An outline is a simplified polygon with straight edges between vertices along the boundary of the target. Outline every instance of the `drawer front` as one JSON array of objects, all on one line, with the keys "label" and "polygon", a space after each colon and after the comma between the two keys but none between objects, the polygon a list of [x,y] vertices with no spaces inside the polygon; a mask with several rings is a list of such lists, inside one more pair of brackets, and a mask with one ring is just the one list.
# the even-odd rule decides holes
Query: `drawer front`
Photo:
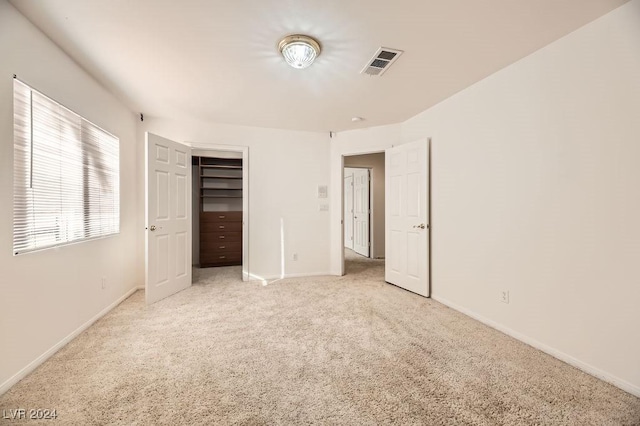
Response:
[{"label": "drawer front", "polygon": [[240,233],[242,230],[242,222],[206,222],[200,224],[200,232],[204,233],[219,232],[236,232]]},{"label": "drawer front", "polygon": [[242,262],[242,252],[220,253],[202,252],[200,255],[200,265],[207,264],[223,263],[232,262]]},{"label": "drawer front", "polygon": [[231,266],[242,265],[242,261],[226,261],[222,262],[203,263],[199,263],[201,268],[216,267]]},{"label": "drawer front", "polygon": [[207,244],[217,242],[242,242],[242,232],[211,232],[209,233],[202,233],[200,236],[200,244]]},{"label": "drawer front", "polygon": [[200,220],[201,224],[211,222],[242,222],[242,211],[231,211],[229,212],[200,212]]},{"label": "drawer front", "polygon": [[201,241],[200,246],[200,252],[242,252],[242,242],[234,242],[222,239],[217,240],[205,241]]}]

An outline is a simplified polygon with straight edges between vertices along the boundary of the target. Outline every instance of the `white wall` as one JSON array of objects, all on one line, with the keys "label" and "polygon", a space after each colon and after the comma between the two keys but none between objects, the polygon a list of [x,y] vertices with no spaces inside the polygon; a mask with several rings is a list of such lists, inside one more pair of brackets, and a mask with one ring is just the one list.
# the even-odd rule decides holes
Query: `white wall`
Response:
[{"label": "white wall", "polygon": [[[135,123],[133,114],[83,71],[7,2],[2,0],[0,6],[0,201],[3,210],[0,216],[0,292],[1,296],[0,317],[0,393],[5,390],[30,369],[31,364],[65,338],[139,284],[142,271],[136,247],[136,229],[139,212],[136,200],[136,192],[126,183],[135,180],[137,164],[135,144]],[[16,256],[12,254],[13,150],[13,73],[29,84],[120,138],[121,176],[121,233],[117,236]],[[101,290],[101,279],[107,277],[107,289]]]},{"label": "white wall", "polygon": [[[146,117],[139,127],[140,154],[143,148],[143,132],[148,131],[176,141],[202,147],[209,145],[236,145],[249,147],[249,259],[250,273],[257,277],[270,279],[285,276],[329,274],[329,211],[319,211],[319,204],[330,201],[317,199],[317,186],[329,184],[328,164],[329,134],[236,126],[196,121],[183,121],[163,119],[150,119]],[[284,238],[284,271],[281,253],[281,231]],[[139,190],[143,194],[143,179],[140,175]],[[298,254],[298,261],[293,261],[293,253]]]},{"label": "white wall", "polygon": [[384,153],[375,153],[352,156],[344,156],[344,163],[345,167],[358,167],[371,169],[371,184],[370,193],[371,215],[371,257],[376,258],[385,258],[385,157]]},{"label": "white wall", "polygon": [[331,274],[336,275],[343,275],[344,271],[343,259],[344,241],[341,222],[343,214],[342,200],[343,180],[343,156],[382,152],[387,148],[400,143],[401,139],[401,129],[400,124],[382,126],[343,132],[334,135],[330,143],[330,190],[329,196],[331,201],[330,210],[330,258]]},{"label": "white wall", "polygon": [[[469,88],[403,124],[403,141],[432,136],[432,221],[433,297],[488,321],[593,372],[599,373],[639,396],[640,390],[640,197],[640,2],[635,0]],[[501,289],[510,291],[510,304],[503,304],[498,300]]]}]

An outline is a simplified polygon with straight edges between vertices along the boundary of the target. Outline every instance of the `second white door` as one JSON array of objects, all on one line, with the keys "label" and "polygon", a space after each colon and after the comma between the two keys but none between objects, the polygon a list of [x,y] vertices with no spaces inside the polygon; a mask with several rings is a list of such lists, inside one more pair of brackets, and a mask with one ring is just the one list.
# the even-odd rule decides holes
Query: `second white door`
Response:
[{"label": "second white door", "polygon": [[370,173],[369,169],[353,169],[354,205],[354,225],[353,229],[354,241],[353,249],[357,253],[367,257],[370,257],[370,198],[369,179]]},{"label": "second white door", "polygon": [[353,173],[345,174],[344,181],[344,205],[345,209],[344,214],[344,246],[353,250],[354,246],[354,239],[353,226],[354,222],[353,218],[354,214],[353,179]]}]

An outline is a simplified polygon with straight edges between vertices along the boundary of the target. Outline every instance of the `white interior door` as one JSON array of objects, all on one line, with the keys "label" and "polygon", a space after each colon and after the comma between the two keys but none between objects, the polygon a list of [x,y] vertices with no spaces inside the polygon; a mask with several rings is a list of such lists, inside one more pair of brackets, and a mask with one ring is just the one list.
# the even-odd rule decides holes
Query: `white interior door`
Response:
[{"label": "white interior door", "polygon": [[353,175],[354,189],[354,245],[353,250],[362,255],[368,257],[370,256],[370,226],[369,224],[370,210],[369,169],[354,169]]},{"label": "white interior door", "polygon": [[385,183],[386,245],[385,280],[408,290],[427,297],[429,296],[429,258],[428,247],[430,227],[427,221],[428,215],[428,140],[421,140],[405,144],[386,150],[385,161]]},{"label": "white interior door", "polygon": [[353,175],[350,171],[349,174],[345,175],[344,182],[344,246],[353,250],[354,246],[353,231],[354,214]]},{"label": "white interior door", "polygon": [[192,216],[191,207],[191,152],[189,147],[147,132],[146,137],[146,261],[145,292],[147,305],[153,303],[186,288],[191,285],[191,260],[192,256],[191,231]]}]

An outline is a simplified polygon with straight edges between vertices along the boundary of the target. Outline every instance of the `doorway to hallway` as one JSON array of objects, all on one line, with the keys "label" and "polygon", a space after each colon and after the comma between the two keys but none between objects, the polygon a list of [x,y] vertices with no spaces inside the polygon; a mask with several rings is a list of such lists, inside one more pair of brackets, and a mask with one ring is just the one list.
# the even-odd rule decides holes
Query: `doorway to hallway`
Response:
[{"label": "doorway to hallway", "polygon": [[349,274],[354,268],[360,270],[364,268],[382,265],[382,272],[384,268],[385,246],[385,152],[348,156],[344,157],[343,181],[344,211],[344,255],[345,273]]}]

